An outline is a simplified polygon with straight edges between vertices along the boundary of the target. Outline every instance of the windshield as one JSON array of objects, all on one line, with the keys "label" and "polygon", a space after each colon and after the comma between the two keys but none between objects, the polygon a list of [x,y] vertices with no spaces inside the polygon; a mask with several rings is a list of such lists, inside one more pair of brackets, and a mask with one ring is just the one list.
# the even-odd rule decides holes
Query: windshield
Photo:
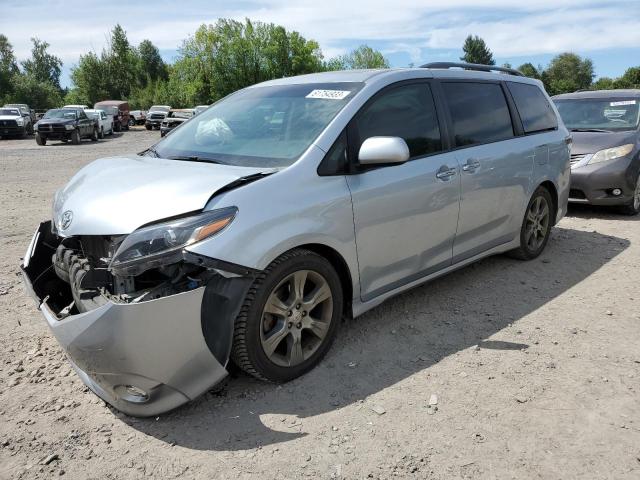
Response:
[{"label": "windshield", "polygon": [[76,113],[74,110],[54,109],[55,110],[50,110],[45,113],[44,118],[59,118],[72,119],[76,119]]},{"label": "windshield", "polygon": [[559,112],[567,128],[571,130],[588,130],[592,129],[612,131],[627,130],[633,130],[637,128],[640,120],[639,99],[603,98],[604,99],[587,98],[583,99],[555,100]]},{"label": "windshield", "polygon": [[20,114],[19,110],[15,109],[9,109],[3,108],[1,109],[0,110],[0,115],[15,116],[19,116]]},{"label": "windshield", "polygon": [[293,164],[310,145],[335,116],[351,99],[361,87],[362,83],[325,83],[258,87],[242,90],[218,102],[167,137],[155,147],[160,157],[206,160],[238,166],[257,167],[283,167]]}]

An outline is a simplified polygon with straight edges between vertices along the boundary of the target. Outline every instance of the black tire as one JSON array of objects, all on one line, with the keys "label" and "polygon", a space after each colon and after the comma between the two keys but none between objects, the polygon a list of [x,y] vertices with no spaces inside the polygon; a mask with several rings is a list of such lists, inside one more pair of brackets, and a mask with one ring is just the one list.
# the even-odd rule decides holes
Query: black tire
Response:
[{"label": "black tire", "polygon": [[71,135],[71,140],[72,144],[76,145],[80,144],[81,138],[80,134],[78,130],[74,130]]},{"label": "black tire", "polygon": [[148,131],[152,130],[152,126],[150,125],[145,124],[145,126],[146,130],[150,130]]},{"label": "black tire", "polygon": [[100,139],[104,139],[105,136],[104,131],[104,127],[100,127],[100,131],[98,136],[99,136]]},{"label": "black tire", "polygon": [[112,136],[113,136],[115,127],[114,126],[113,122],[111,125],[111,129],[109,135]]},{"label": "black tire", "polygon": [[[539,186],[533,194],[526,208],[520,232],[520,247],[509,252],[509,255],[520,260],[531,260],[537,258],[544,250],[548,242],[556,213],[553,200],[549,191],[544,186]],[[532,222],[529,217],[532,210],[538,201],[545,204],[548,210],[546,222]],[[530,230],[534,230],[540,233],[532,233],[535,238],[532,243]]]},{"label": "black tire", "polygon": [[129,119],[128,126],[130,127],[135,126],[136,123],[134,118],[130,117]]},{"label": "black tire", "polygon": [[99,136],[97,127],[94,127],[93,130],[91,137],[90,136],[91,141],[98,141]]},{"label": "black tire", "polygon": [[35,136],[36,142],[37,144],[41,146],[45,146],[47,141],[45,137],[40,136],[39,132],[38,134],[37,132]]},{"label": "black tire", "polygon": [[34,130],[33,125],[34,124],[30,123],[29,124],[27,127],[27,133],[28,135],[32,135],[34,134]]},{"label": "black tire", "polygon": [[[324,258],[311,251],[303,249],[295,249],[282,255],[272,262],[254,281],[247,294],[235,322],[232,351],[232,358],[235,364],[249,374],[260,379],[278,383],[287,382],[304,374],[316,366],[328,351],[337,333],[342,314],[343,294],[339,277],[330,263]],[[303,270],[322,276],[331,292],[332,307],[329,324],[323,339],[319,341],[312,354],[300,363],[292,366],[282,366],[275,363],[266,355],[261,338],[265,303],[270,297],[273,291],[289,276]]]},{"label": "black tire", "polygon": [[119,123],[121,122],[117,122],[115,125],[115,131],[117,132],[121,132],[122,128],[121,124]]},{"label": "black tire", "polygon": [[620,212],[625,215],[634,216],[640,214],[640,173],[636,181],[636,185],[633,197],[630,202],[626,205],[620,207]]}]

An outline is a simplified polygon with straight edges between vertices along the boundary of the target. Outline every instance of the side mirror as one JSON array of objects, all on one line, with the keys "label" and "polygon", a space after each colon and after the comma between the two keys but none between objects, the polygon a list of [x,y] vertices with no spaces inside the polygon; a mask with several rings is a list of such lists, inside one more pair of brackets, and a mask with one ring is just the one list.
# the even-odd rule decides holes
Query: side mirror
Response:
[{"label": "side mirror", "polygon": [[361,145],[358,156],[358,160],[361,165],[400,164],[406,162],[410,156],[409,149],[404,139],[397,137],[378,136],[367,138]]}]

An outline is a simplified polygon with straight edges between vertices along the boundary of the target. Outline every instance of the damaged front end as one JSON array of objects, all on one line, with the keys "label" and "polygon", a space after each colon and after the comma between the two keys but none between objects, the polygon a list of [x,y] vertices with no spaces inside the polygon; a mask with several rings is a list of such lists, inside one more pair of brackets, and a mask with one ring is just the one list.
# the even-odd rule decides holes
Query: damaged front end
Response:
[{"label": "damaged front end", "polygon": [[99,396],[122,412],[137,416],[156,415],[176,407],[202,394],[224,378],[231,347],[234,320],[256,272],[246,268],[189,252],[185,247],[220,231],[233,219],[236,212],[228,209],[217,213],[206,212],[144,227],[128,235],[103,236],[95,235],[64,237],[52,228],[51,222],[42,223],[31,240],[22,268],[26,285],[82,380]]}]

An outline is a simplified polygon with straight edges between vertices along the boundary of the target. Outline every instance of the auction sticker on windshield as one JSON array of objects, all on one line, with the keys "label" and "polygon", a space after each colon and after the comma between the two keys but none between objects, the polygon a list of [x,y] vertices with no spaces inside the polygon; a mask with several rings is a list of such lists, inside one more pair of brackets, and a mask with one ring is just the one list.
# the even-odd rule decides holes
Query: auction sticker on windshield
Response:
[{"label": "auction sticker on windshield", "polygon": [[625,101],[620,101],[612,102],[611,101],[610,106],[619,106],[630,105],[634,105],[636,104],[636,100],[629,100]]},{"label": "auction sticker on windshield", "polygon": [[317,89],[310,92],[305,98],[328,99],[335,100],[339,100],[343,99],[351,93],[350,91],[334,90],[321,90]]}]

